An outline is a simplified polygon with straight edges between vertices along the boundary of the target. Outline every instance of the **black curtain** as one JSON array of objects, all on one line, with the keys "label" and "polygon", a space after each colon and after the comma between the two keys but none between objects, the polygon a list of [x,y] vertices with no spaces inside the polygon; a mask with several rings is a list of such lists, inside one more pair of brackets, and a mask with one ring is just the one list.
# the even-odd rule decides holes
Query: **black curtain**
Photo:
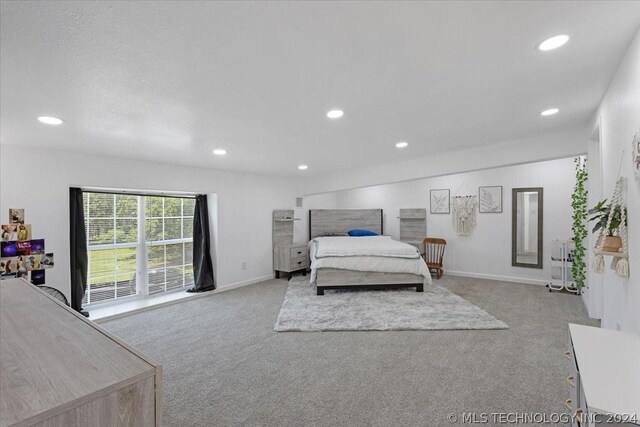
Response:
[{"label": "black curtain", "polygon": [[84,314],[82,310],[82,302],[87,286],[88,257],[87,252],[87,244],[83,203],[83,191],[79,188],[70,188],[69,198],[70,202],[70,261],[71,283],[71,307],[75,310]]},{"label": "black curtain", "polygon": [[215,290],[215,284],[213,272],[213,267],[210,254],[210,243],[209,222],[208,205],[206,195],[196,195],[193,229],[193,259],[194,281],[194,288],[188,290],[188,292],[203,292]]}]

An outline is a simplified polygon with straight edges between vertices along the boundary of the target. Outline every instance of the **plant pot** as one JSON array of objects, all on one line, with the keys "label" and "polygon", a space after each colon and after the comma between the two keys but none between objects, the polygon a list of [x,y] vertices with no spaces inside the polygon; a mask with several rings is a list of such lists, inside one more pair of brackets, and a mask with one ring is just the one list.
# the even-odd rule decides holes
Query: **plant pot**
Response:
[{"label": "plant pot", "polygon": [[603,250],[607,252],[619,252],[619,251],[622,247],[622,240],[620,236],[606,236],[604,240],[603,246]]}]

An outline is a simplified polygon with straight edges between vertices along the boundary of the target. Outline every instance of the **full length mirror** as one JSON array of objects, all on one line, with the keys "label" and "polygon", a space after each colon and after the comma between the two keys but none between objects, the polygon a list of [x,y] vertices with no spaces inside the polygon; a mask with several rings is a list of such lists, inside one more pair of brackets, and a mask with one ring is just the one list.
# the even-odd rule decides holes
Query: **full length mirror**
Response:
[{"label": "full length mirror", "polygon": [[543,188],[514,188],[512,191],[512,266],[542,269],[543,243]]}]

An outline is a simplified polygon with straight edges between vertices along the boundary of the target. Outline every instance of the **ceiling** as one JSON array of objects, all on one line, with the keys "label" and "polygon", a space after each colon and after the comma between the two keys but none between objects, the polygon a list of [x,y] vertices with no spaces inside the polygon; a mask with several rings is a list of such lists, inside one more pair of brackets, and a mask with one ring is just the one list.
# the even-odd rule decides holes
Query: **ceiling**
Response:
[{"label": "ceiling", "polygon": [[[640,2],[260,2],[19,2],[3,1],[1,5],[0,87],[1,143],[51,148],[279,176],[301,176],[396,162],[440,152],[565,131],[587,126],[640,23]],[[567,45],[555,51],[541,52],[534,47],[545,38],[564,32],[572,37]],[[45,126],[35,119],[42,114],[64,118],[63,126]],[[325,113],[334,107],[345,111],[343,118],[330,121]],[[538,112],[555,106],[561,110],[556,116],[541,117]],[[225,148],[229,154],[221,157],[211,154],[214,148]],[[400,151],[393,146],[398,141],[409,141],[409,147]],[[310,165],[307,171],[296,170],[302,163]]]}]

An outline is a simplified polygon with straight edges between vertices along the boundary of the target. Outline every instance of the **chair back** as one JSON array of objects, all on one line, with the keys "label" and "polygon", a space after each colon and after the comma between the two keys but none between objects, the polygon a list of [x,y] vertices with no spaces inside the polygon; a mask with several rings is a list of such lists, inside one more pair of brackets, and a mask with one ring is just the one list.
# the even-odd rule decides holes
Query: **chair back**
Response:
[{"label": "chair back", "polygon": [[424,253],[424,258],[427,263],[434,264],[442,265],[443,258],[446,245],[446,240],[441,238],[424,238],[423,243],[425,248]]}]

